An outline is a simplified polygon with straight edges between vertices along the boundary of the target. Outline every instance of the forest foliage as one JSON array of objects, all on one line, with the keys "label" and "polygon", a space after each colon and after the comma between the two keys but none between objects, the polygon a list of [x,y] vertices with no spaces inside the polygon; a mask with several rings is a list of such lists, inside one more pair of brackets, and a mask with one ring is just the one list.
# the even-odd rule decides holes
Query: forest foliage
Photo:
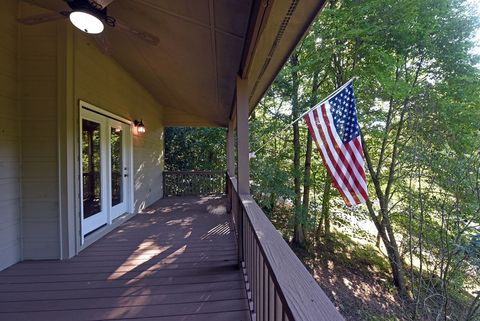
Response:
[{"label": "forest foliage", "polygon": [[[337,233],[343,233],[376,245],[378,252],[384,255],[393,284],[410,320],[480,320],[480,59],[472,53],[472,35],[480,26],[474,9],[463,0],[330,0],[251,116],[250,151],[257,151],[251,162],[252,193],[272,221],[291,243],[313,253],[321,246],[324,251],[333,251]],[[300,122],[283,131],[279,131],[352,77],[358,77],[354,82],[359,120],[362,132],[370,201],[363,205],[348,209],[334,189],[304,123]],[[185,129],[168,129],[166,163],[173,169],[225,169],[224,130],[206,129],[193,132]],[[185,153],[186,148],[197,151]],[[370,224],[370,229],[361,228]]]}]

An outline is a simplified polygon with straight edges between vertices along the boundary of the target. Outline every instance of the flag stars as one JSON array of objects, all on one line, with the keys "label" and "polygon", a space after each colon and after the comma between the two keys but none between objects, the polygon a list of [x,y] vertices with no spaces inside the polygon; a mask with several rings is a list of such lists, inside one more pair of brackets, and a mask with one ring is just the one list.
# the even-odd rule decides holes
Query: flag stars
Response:
[{"label": "flag stars", "polygon": [[345,88],[334,96],[329,100],[330,106],[330,110],[335,128],[342,141],[346,143],[353,139],[359,135],[359,129],[355,104],[355,99],[353,91],[353,87],[351,84]]}]

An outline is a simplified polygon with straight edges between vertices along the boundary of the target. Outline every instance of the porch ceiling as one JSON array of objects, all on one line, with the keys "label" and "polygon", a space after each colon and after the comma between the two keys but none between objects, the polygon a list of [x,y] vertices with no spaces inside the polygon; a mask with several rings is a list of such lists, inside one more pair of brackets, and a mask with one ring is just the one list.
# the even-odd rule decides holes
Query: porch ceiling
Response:
[{"label": "porch ceiling", "polygon": [[242,1],[230,0],[215,1],[211,0],[143,0],[125,1],[117,0],[109,8],[109,14],[157,36],[161,40],[157,46],[152,46],[126,34],[111,29],[107,30],[107,36],[111,43],[111,55],[149,90],[165,108],[166,125],[182,124],[184,122],[194,125],[227,126],[235,88],[235,78],[239,68],[250,12],[251,0]]},{"label": "porch ceiling", "polygon": [[[235,79],[239,69],[251,8],[252,0],[132,0],[115,0],[108,7],[108,14],[128,25],[148,32],[160,38],[158,45],[153,46],[130,34],[106,27],[104,33],[109,49],[107,53],[135,78],[165,107],[166,125],[181,125],[220,126],[227,126],[235,88]],[[24,0],[26,2],[55,11],[69,10],[68,5],[62,0]]]},{"label": "porch ceiling", "polygon": [[[322,6],[325,0],[299,0],[278,1],[252,0],[115,0],[108,7],[108,14],[133,27],[147,31],[159,38],[159,45],[153,46],[129,34],[107,27],[104,34],[108,44],[108,54],[143,85],[164,107],[164,126],[227,126],[235,94],[235,80],[238,73],[249,80],[250,107],[254,108]],[[55,11],[70,10],[64,0],[22,0]]]}]

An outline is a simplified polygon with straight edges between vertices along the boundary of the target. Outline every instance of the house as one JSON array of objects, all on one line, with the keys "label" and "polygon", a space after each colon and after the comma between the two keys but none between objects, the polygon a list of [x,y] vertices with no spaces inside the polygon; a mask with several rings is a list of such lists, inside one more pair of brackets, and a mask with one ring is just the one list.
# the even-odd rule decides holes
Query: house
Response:
[{"label": "house", "polygon": [[[227,126],[228,178],[229,206],[234,218],[239,270],[244,277],[251,315],[258,320],[340,320],[341,316],[266,218],[249,194],[248,133],[248,117],[324,4],[322,0],[141,0],[123,1],[99,0],[93,4],[83,0],[3,0],[0,5],[1,40],[0,45],[0,251],[0,294],[0,320],[30,319],[20,310],[8,310],[15,272],[31,260],[56,260],[60,263],[74,261],[108,234],[163,197],[162,187],[164,128],[174,126]],[[74,27],[66,17],[75,5],[97,5],[97,13],[101,13],[105,30],[97,35],[88,34]],[[71,315],[80,318],[80,314],[72,310]],[[28,290],[29,284],[24,281],[21,285]],[[49,320],[62,317],[49,316]]]}]

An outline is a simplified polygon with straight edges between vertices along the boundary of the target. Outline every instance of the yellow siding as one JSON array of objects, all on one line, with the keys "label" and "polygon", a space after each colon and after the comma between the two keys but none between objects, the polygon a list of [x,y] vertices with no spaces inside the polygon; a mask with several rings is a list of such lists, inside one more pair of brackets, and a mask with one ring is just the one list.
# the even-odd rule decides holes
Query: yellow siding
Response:
[{"label": "yellow siding", "polygon": [[138,119],[143,119],[147,132],[140,136],[134,136],[133,142],[134,168],[135,177],[134,182],[135,196],[134,194],[135,209],[138,210],[151,204],[162,196],[162,174],[164,158],[162,108],[149,92],[144,89],[136,80],[111,58],[103,54],[95,47],[94,43],[90,37],[79,32],[75,32],[74,51],[75,58],[74,75],[76,108],[78,109],[78,101],[83,100],[120,116],[131,120]]},{"label": "yellow siding", "polygon": [[20,115],[17,98],[17,25],[15,19],[17,12],[17,0],[3,0],[0,5],[0,61],[0,254],[0,270],[20,260],[21,256],[20,227],[20,179],[21,175],[20,164]]},{"label": "yellow siding", "polygon": [[[22,113],[21,121],[22,169],[22,225],[23,259],[52,259],[59,258],[58,180],[57,129],[57,23],[50,22],[33,26],[19,25],[19,97]],[[29,5],[21,4],[20,11],[23,16],[42,12]]]},{"label": "yellow siding", "polygon": [[0,270],[22,259],[55,259],[74,255],[79,230],[79,182],[74,174],[78,171],[78,161],[73,155],[78,155],[79,115],[79,100],[83,100],[127,119],[143,119],[148,133],[133,138],[134,152],[135,193],[134,198],[136,212],[162,197],[163,143],[163,109],[154,98],[113,59],[100,53],[93,44],[92,39],[78,31],[74,31],[67,21],[52,22],[31,26],[20,25],[16,21],[17,14],[24,16],[45,12],[33,6],[16,0],[2,0],[0,4],[0,94],[0,251]]}]

